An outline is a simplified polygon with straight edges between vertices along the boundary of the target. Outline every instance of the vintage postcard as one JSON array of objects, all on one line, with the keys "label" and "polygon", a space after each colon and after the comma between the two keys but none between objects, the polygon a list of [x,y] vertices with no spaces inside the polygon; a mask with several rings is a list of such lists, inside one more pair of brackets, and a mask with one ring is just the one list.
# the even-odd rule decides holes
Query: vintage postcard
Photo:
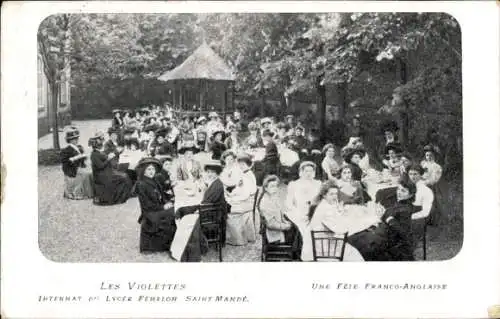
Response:
[{"label": "vintage postcard", "polygon": [[351,2],[40,2],[7,2],[2,13],[2,315],[8,318],[121,317],[195,318],[322,317],[396,318],[495,317],[500,303],[500,267],[499,146],[499,15],[495,2]]}]

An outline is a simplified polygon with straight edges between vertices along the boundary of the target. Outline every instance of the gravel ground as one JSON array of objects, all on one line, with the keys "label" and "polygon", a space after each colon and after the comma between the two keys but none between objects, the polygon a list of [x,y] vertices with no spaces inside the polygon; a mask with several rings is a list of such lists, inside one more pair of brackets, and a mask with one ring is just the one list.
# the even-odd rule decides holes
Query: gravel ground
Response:
[{"label": "gravel ground", "polygon": [[[91,200],[74,201],[63,198],[63,175],[60,166],[40,167],[38,172],[39,202],[39,247],[46,258],[56,262],[169,262],[174,261],[168,253],[162,253],[143,255],[139,253],[139,225],[137,221],[140,211],[138,198],[131,198],[124,204],[107,207],[93,205]],[[454,183],[448,183],[445,192],[447,202],[451,204],[443,220],[442,226],[428,228],[428,241],[427,260],[446,260],[455,256],[460,251],[462,240],[462,205],[461,186]],[[223,250],[223,260],[229,262],[240,261],[244,262],[260,261],[261,242],[259,237],[257,242],[243,247],[226,246]],[[88,138],[98,129],[106,129],[111,120],[73,122],[81,131],[81,144],[86,147]],[[51,134],[39,139],[39,149],[51,148],[52,144]],[[212,247],[208,254],[202,257],[203,262],[218,262],[218,255]],[[414,254],[421,259],[422,250],[419,246]],[[66,144],[62,140],[61,147]]]}]

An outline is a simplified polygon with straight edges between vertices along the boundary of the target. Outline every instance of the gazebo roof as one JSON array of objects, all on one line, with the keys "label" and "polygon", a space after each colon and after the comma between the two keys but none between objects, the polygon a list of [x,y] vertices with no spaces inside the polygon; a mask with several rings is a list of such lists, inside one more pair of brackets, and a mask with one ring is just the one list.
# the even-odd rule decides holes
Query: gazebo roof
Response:
[{"label": "gazebo roof", "polygon": [[233,72],[220,56],[219,56],[205,43],[204,43],[193,52],[183,63],[172,70],[168,71],[161,75],[158,79],[162,81],[167,81],[191,79],[204,79],[213,80],[234,81],[235,79]]}]

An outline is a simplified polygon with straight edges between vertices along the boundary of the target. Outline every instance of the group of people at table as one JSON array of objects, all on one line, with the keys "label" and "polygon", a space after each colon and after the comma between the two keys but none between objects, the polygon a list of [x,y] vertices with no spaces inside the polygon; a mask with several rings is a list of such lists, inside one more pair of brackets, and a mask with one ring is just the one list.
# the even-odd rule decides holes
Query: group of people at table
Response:
[{"label": "group of people at table", "polygon": [[[270,243],[289,243],[295,247],[297,260],[313,261],[313,243],[310,230],[325,231],[348,235],[344,260],[389,261],[414,261],[415,238],[419,236],[414,227],[440,211],[435,194],[442,170],[435,160],[436,148],[428,144],[422,151],[423,160],[419,163],[403,150],[397,139],[397,125],[391,121],[382,127],[385,137],[383,171],[378,171],[370,167],[370,159],[360,136],[351,136],[349,142],[339,150],[344,161],[337,161],[337,147],[330,143],[322,145],[317,131],[312,129],[304,136],[305,129],[291,116],[286,116],[286,122],[276,124],[271,118],[257,119],[247,124],[247,138],[240,138],[245,132],[238,112],[222,121],[217,113],[211,112],[208,117],[174,119],[170,111],[154,108],[141,110],[132,118],[129,112],[115,110],[107,142],[103,133],[97,133],[88,141],[92,151],[88,155],[79,143],[79,131],[71,126],[66,132],[67,147],[61,151],[62,167],[65,178],[64,196],[69,199],[93,199],[95,205],[113,205],[123,203],[132,197],[137,197],[140,204],[140,253],[170,250],[179,236],[185,238],[180,253],[176,252],[174,257],[180,261],[199,261],[208,248],[200,227],[192,224],[186,228],[183,219],[197,214],[199,204],[216,204],[223,208],[224,244],[242,246],[255,242],[259,233]],[[86,164],[86,159],[90,160],[91,171]]]}]

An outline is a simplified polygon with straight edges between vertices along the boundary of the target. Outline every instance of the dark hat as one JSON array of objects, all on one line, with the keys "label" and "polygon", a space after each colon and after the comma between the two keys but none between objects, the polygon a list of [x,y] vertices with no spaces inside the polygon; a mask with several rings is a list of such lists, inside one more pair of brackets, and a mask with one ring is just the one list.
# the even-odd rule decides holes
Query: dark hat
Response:
[{"label": "dark hat", "polygon": [[220,133],[221,135],[222,133],[222,139],[226,138],[225,137],[225,131],[223,130],[217,130],[212,133],[212,138],[215,138],[216,135]]},{"label": "dark hat", "polygon": [[385,154],[388,154],[390,150],[393,150],[396,154],[400,155],[403,151],[401,145],[398,143],[390,143],[386,145],[385,150]]},{"label": "dark hat", "polygon": [[249,154],[245,153],[240,153],[239,155],[238,153],[237,160],[239,162],[243,162],[247,164],[247,165],[251,167],[253,162],[251,156]]},{"label": "dark hat", "polygon": [[351,163],[351,160],[353,156],[357,154],[362,158],[366,155],[366,151],[364,149],[360,148],[350,148],[343,150],[344,154],[343,155],[344,161],[349,164]]},{"label": "dark hat", "polygon": [[173,161],[173,157],[172,156],[167,154],[168,155],[158,155],[155,157],[159,159],[159,160],[162,164],[162,165],[167,161],[173,162],[171,161]]},{"label": "dark hat", "polygon": [[199,149],[192,143],[187,143],[183,145],[182,145],[178,151],[179,154],[183,154],[187,151],[192,151],[194,153],[198,153],[199,151]]},{"label": "dark hat", "polygon": [[72,139],[77,138],[80,136],[80,133],[76,127],[71,127],[67,128],[65,136],[66,141],[68,141]]},{"label": "dark hat", "polygon": [[113,109],[112,112],[113,114],[120,113],[123,111],[120,109]]},{"label": "dark hat", "polygon": [[277,125],[277,128],[280,129],[287,129],[287,130],[289,129],[289,125],[288,124],[283,122],[279,122]]},{"label": "dark hat", "polygon": [[121,130],[118,128],[114,127],[110,127],[107,132],[108,132],[109,135],[114,134],[112,133],[119,134]]},{"label": "dark hat", "polygon": [[272,131],[268,129],[265,129],[262,134],[263,138],[265,136],[274,137],[275,133]]},{"label": "dark hat", "polygon": [[398,131],[399,129],[399,128],[398,124],[394,121],[386,121],[388,122],[384,122],[381,127],[382,134],[388,131],[393,133]]},{"label": "dark hat", "polygon": [[216,172],[216,174],[220,174],[222,171],[222,166],[220,162],[221,161],[216,160],[212,160],[208,162],[204,165],[204,170],[212,170]]},{"label": "dark hat", "polygon": [[429,152],[433,152],[431,153],[437,154],[438,152],[437,148],[433,145],[431,144],[426,145],[423,149],[424,153]]},{"label": "dark hat", "polygon": [[309,132],[310,135],[315,136],[316,136],[316,137],[320,135],[320,133],[319,129],[315,128],[311,128]]},{"label": "dark hat", "polygon": [[409,167],[407,171],[409,172],[409,171],[413,170],[417,172],[421,175],[423,175],[425,173],[425,169],[420,165],[418,164],[414,164]]},{"label": "dark hat", "polygon": [[148,133],[152,131],[156,131],[158,128],[158,126],[154,124],[148,124],[150,125],[146,125],[143,130],[144,132]]},{"label": "dark hat", "polygon": [[168,133],[169,130],[166,128],[159,128],[161,129],[157,129],[155,132],[156,137],[162,136],[161,137],[165,138]]},{"label": "dark hat", "polygon": [[136,170],[140,170],[140,169],[145,167],[150,164],[154,165],[158,173],[162,168],[162,163],[158,159],[151,157],[145,157],[147,158],[143,158],[137,163],[136,168]]}]

